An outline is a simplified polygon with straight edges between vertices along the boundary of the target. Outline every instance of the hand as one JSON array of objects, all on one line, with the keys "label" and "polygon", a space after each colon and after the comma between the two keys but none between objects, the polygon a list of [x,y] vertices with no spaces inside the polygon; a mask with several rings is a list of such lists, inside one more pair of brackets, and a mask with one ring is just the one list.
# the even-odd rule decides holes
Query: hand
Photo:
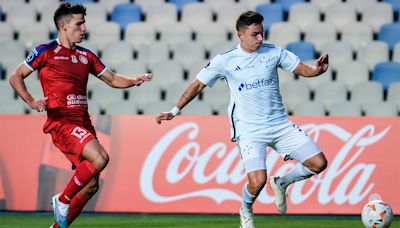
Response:
[{"label": "hand", "polygon": [[162,121],[169,120],[173,119],[175,117],[172,113],[168,112],[164,112],[160,113],[157,117],[156,115],[156,120],[159,125],[160,123],[161,125]]},{"label": "hand", "polygon": [[150,81],[152,78],[152,74],[148,73],[144,73],[146,74],[142,74],[136,77],[135,80],[136,81],[135,84],[137,86],[139,86],[146,81]]},{"label": "hand", "polygon": [[323,55],[319,57],[316,62],[316,66],[315,66],[318,73],[318,75],[319,75],[327,71],[329,64],[329,60],[328,55]]},{"label": "hand", "polygon": [[34,109],[38,112],[45,112],[43,111],[47,110],[47,103],[48,97],[43,97],[45,98],[42,98],[38,100],[33,101],[29,106],[33,109]]}]

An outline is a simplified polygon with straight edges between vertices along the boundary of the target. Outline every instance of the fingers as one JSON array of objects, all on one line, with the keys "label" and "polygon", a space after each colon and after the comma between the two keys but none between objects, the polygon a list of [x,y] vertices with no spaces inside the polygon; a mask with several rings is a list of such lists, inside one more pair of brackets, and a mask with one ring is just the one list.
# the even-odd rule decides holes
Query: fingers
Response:
[{"label": "fingers", "polygon": [[163,123],[161,122],[167,120],[171,120],[173,117],[173,115],[169,112],[163,112],[159,114],[156,118],[156,122],[159,124]]}]

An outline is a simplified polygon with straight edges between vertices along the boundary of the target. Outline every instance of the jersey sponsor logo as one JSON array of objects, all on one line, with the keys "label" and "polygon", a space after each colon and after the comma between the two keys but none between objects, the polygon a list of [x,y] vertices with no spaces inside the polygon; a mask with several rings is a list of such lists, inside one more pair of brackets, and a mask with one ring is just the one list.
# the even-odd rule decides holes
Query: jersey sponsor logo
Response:
[{"label": "jersey sponsor logo", "polygon": [[67,98],[67,107],[69,108],[83,106],[87,106],[87,96],[83,95],[68,94],[66,98]]},{"label": "jersey sponsor logo", "polygon": [[84,64],[86,65],[88,62],[88,60],[85,56],[81,55],[79,57],[79,61]]},{"label": "jersey sponsor logo", "polygon": [[54,56],[53,59],[56,60],[69,60],[69,57],[65,56]]},{"label": "jersey sponsor logo", "polygon": [[87,52],[76,49],[78,50],[75,51],[82,55],[86,56],[87,54]]},{"label": "jersey sponsor logo", "polygon": [[238,89],[240,91],[246,91],[250,90],[265,87],[274,84],[274,79],[273,81],[271,77],[269,80],[263,79],[257,79],[256,81],[249,83],[243,82],[245,83],[241,83]]},{"label": "jersey sponsor logo", "polygon": [[74,63],[78,63],[78,61],[75,55],[71,55],[71,61]]}]

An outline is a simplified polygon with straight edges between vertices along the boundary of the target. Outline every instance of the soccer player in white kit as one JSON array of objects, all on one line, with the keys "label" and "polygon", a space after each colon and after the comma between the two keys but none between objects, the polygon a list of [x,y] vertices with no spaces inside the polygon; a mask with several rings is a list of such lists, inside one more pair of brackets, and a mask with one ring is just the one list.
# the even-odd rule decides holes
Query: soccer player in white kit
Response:
[{"label": "soccer player in white kit", "polygon": [[324,55],[317,59],[316,65],[312,66],[302,63],[296,55],[284,49],[272,44],[263,44],[264,34],[262,23],[264,17],[257,12],[247,11],[240,15],[236,23],[237,34],[241,43],[236,47],[224,53],[215,56],[200,72],[197,77],[188,87],[182,95],[175,107],[170,111],[161,113],[155,118],[159,125],[162,121],[173,119],[178,113],[185,106],[207,86],[213,86],[219,78],[224,78],[230,90],[230,103],[228,109],[231,126],[232,141],[236,141],[244,167],[247,173],[248,181],[242,188],[242,205],[240,209],[240,227],[254,227],[252,206],[259,193],[267,183],[266,154],[267,145],[271,147],[286,160],[291,159],[299,162],[293,169],[283,176],[270,178],[269,182],[275,196],[275,204],[280,213],[286,213],[286,190],[289,185],[297,181],[303,180],[321,172],[327,167],[327,161],[320,149],[308,135],[288,119],[279,90],[279,82],[277,72],[278,67],[290,72],[306,77],[312,77],[320,75],[328,69],[328,56]]}]

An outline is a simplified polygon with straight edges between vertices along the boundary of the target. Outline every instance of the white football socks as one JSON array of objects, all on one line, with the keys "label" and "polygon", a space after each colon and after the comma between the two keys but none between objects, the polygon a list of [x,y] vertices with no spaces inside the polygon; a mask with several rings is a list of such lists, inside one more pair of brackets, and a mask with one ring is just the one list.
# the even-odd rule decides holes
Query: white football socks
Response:
[{"label": "white football socks", "polygon": [[251,209],[254,202],[256,198],[255,196],[249,193],[247,187],[248,183],[246,183],[242,188],[242,204],[243,208],[249,209],[249,210]]},{"label": "white football socks", "polygon": [[309,178],[314,175],[317,174],[300,163],[298,163],[293,169],[283,176],[279,177],[276,181],[276,182],[282,189],[286,189],[289,185],[295,182]]}]

